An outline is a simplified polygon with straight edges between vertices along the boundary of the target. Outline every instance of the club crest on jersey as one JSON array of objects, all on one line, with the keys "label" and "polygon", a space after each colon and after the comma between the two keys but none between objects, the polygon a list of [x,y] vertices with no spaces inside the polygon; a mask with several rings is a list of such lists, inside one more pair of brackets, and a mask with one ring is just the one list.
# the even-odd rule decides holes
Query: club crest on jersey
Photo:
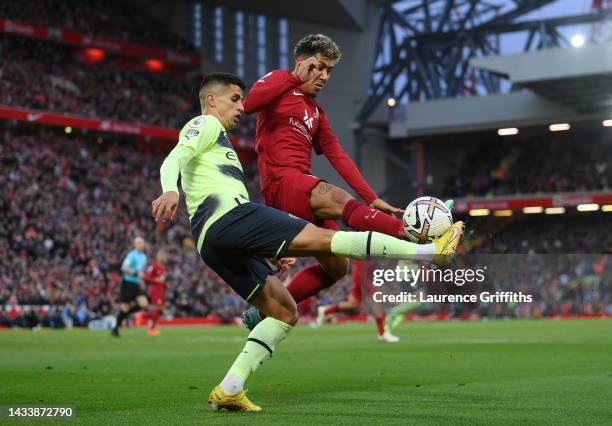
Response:
[{"label": "club crest on jersey", "polygon": [[319,113],[318,108],[315,108],[315,113],[311,116],[308,115],[308,112],[305,108],[305,114],[303,119],[305,123],[309,130],[311,130],[313,126],[313,123],[314,119],[318,119],[319,117]]},{"label": "club crest on jersey", "polygon": [[192,120],[189,124],[189,126],[195,128],[199,128],[203,126],[205,122],[205,118],[203,117],[196,117],[196,118]]},{"label": "club crest on jersey", "polygon": [[184,135],[187,139],[188,140],[192,137],[198,136],[200,132],[194,129],[188,129],[185,133]]}]

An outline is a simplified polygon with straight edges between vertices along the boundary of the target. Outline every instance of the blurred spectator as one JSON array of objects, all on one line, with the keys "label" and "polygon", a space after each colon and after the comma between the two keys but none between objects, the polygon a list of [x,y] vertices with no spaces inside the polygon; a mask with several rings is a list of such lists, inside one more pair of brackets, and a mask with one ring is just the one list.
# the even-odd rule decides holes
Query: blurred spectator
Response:
[{"label": "blurred spectator", "polygon": [[118,41],[128,41],[150,46],[161,47],[174,50],[190,51],[194,49],[193,45],[165,28],[163,24],[148,13],[147,7],[134,5],[129,2],[114,0],[64,0],[60,2],[52,0],[22,0],[0,2],[0,16],[21,23],[62,29],[87,35],[102,36]]},{"label": "blurred spectator", "polygon": [[[135,235],[145,235],[149,244],[150,254],[163,247],[168,253],[167,276],[167,315],[171,317],[202,316],[214,315],[229,322],[247,306],[219,277],[202,262],[195,249],[183,203],[173,223],[156,225],[150,217],[150,202],[159,195],[159,167],[165,155],[160,152],[145,153],[129,141],[96,143],[89,136],[68,136],[43,129],[37,133],[0,127],[3,132],[0,147],[0,285],[0,326],[37,327],[41,325],[60,328],[86,325],[95,320],[102,320],[115,310],[113,305],[118,292],[120,263]],[[605,230],[612,229],[612,215],[602,213],[574,215],[529,217],[524,219],[480,221],[470,220],[467,228],[475,231],[467,235],[465,248],[474,253],[610,253],[612,242]],[[543,274],[541,266],[536,263],[524,270],[524,281],[529,291],[538,293],[536,307],[543,304],[539,312],[600,312],[610,296],[609,280],[612,261],[596,263],[590,256],[588,266],[580,259]],[[350,277],[345,277],[341,282],[322,292],[311,306],[344,299],[351,287]],[[257,170],[252,167],[245,169],[252,198],[259,201]],[[292,273],[311,263],[313,259],[300,259]],[[505,288],[510,282],[501,281],[498,288]]]},{"label": "blurred spectator", "polygon": [[457,173],[446,178],[443,193],[448,197],[489,196],[566,192],[577,191],[609,191],[612,184],[612,150],[607,140],[590,140],[591,135],[584,133],[585,142],[579,142],[576,137],[567,134],[551,136],[545,140],[523,139],[496,144],[494,149],[489,149],[485,146],[480,146],[466,153],[457,168]]},{"label": "blurred spectator", "polygon": [[193,116],[201,114],[197,93],[200,81],[199,77],[191,78],[169,73],[156,73],[127,69],[115,59],[109,58],[100,63],[87,64],[69,47],[49,42],[4,35],[0,35],[0,49],[3,59],[0,63],[0,104],[68,113],[99,119],[110,119],[175,128],[180,128]]}]

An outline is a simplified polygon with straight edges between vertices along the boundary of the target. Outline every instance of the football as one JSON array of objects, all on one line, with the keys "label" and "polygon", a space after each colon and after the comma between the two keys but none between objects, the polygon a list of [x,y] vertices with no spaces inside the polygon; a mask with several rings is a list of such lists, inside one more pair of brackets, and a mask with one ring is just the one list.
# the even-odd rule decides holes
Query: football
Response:
[{"label": "football", "polygon": [[429,242],[434,238],[440,236],[452,226],[453,220],[452,213],[443,201],[435,197],[429,196],[424,196],[415,199],[408,205],[403,216],[403,223],[406,234],[410,241],[423,244]]}]

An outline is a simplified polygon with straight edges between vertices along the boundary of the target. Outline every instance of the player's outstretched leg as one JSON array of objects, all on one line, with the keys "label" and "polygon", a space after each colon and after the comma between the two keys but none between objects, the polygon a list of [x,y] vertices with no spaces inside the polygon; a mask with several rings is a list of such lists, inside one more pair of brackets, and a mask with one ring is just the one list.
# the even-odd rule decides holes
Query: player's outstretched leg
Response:
[{"label": "player's outstretched leg", "polygon": [[464,226],[463,222],[458,221],[448,231],[428,244],[416,244],[376,232],[358,232],[332,231],[319,228],[309,224],[295,238],[290,244],[286,255],[294,257],[304,257],[316,255],[331,255],[361,260],[373,258],[408,259],[416,259],[445,265],[454,253],[462,235]]},{"label": "player's outstretched leg", "polygon": [[255,326],[247,338],[245,346],[232,365],[222,382],[214,388],[209,397],[208,402],[214,410],[226,409],[232,411],[260,411],[261,407],[254,404],[247,398],[244,384],[248,377],[267,359],[272,356],[277,344],[281,342],[292,329],[298,318],[297,307],[295,302],[276,276],[268,276],[265,285],[259,294],[253,299],[252,304],[265,314],[266,318]]},{"label": "player's outstretched leg", "polygon": [[[331,255],[361,260],[373,258],[414,259],[431,262],[440,265],[446,265],[454,253],[464,230],[464,223],[460,221],[455,223],[448,231],[428,244],[416,244],[376,232],[353,232],[335,231],[319,228],[310,223],[293,239],[285,256],[294,257],[326,256]],[[256,308],[250,308],[241,317],[247,328],[252,329],[261,319]]]}]

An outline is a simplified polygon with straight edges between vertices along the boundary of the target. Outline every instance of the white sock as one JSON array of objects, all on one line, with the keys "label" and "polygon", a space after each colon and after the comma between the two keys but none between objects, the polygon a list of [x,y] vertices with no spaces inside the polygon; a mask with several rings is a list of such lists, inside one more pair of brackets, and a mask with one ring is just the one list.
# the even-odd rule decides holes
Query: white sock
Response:
[{"label": "white sock", "polygon": [[227,374],[220,384],[221,387],[224,393],[230,395],[234,395],[240,393],[243,389],[244,385],[244,381],[239,377],[231,373],[227,373]]},{"label": "white sock", "polygon": [[415,258],[418,260],[429,262],[432,260],[436,252],[436,246],[433,242],[428,244],[418,244],[416,248],[416,254]]}]

